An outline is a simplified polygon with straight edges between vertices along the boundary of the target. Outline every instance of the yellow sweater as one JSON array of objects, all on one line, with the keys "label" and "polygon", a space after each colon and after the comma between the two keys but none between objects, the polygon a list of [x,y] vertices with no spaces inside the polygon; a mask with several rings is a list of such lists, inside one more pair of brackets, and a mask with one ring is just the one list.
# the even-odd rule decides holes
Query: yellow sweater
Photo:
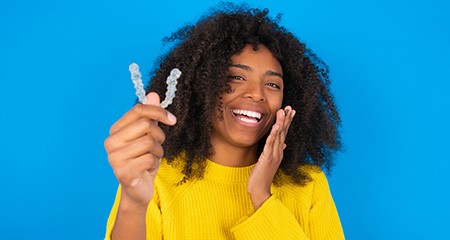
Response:
[{"label": "yellow sweater", "polygon": [[[227,167],[208,161],[203,179],[191,181],[178,185],[183,176],[179,169],[162,162],[155,181],[155,190],[154,195],[148,206],[146,223],[147,227],[147,239],[152,240],[164,239],[169,240],[190,239],[195,240],[212,239],[217,240],[225,239],[248,240],[267,239],[275,240],[304,239],[344,239],[342,228],[328,185],[326,178],[323,172],[311,169],[312,181],[303,187],[287,183],[279,187],[272,186],[272,195],[257,211],[253,211],[253,206],[247,191],[248,178],[253,166],[239,168]],[[119,186],[114,204],[107,223],[106,240],[110,239],[119,204],[121,191]]]}]

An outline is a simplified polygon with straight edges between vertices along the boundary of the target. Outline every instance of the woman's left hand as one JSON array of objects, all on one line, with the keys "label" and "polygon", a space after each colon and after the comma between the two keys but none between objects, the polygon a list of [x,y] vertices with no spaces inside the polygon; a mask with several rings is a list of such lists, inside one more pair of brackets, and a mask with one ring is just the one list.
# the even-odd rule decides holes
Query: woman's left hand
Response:
[{"label": "woman's left hand", "polygon": [[279,166],[283,158],[283,151],[286,147],[285,140],[288,130],[295,114],[295,110],[288,106],[283,109],[278,110],[276,114],[276,120],[266,141],[263,151],[250,175],[247,189],[255,209],[256,210],[271,196],[270,187]]}]

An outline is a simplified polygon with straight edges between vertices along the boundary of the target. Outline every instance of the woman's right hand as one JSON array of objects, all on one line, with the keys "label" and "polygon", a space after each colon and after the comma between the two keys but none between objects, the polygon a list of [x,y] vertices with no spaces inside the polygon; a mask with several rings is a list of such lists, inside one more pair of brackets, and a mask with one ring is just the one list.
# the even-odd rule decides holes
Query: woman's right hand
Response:
[{"label": "woman's right hand", "polygon": [[176,117],[172,114],[159,106],[160,100],[158,94],[151,92],[146,97],[146,104],[137,104],[117,121],[110,129],[110,136],[106,139],[104,143],[108,156],[108,160],[114,171],[115,175],[122,187],[121,204],[146,207],[153,196],[155,176],[158,170],[163,153],[162,143],[165,141],[165,135],[158,125],[159,122],[168,125],[172,125],[176,124]]}]

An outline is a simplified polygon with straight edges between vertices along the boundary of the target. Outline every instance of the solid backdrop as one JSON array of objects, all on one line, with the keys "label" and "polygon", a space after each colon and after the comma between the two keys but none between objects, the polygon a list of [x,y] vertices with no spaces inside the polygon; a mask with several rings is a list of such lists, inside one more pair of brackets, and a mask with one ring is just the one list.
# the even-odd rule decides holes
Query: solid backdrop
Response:
[{"label": "solid backdrop", "polygon": [[[185,24],[193,23],[219,1],[119,1],[57,0],[30,1],[3,1],[0,5],[0,227],[0,239],[103,239],[107,216],[114,200],[117,182],[109,165],[103,144],[111,125],[134,104],[135,97],[127,66],[134,61],[140,64],[142,72],[147,73],[153,68],[153,61],[166,50],[160,42],[163,38]],[[252,6],[269,8],[272,16],[283,12],[282,24],[302,40],[330,66],[333,92],[343,120],[342,135],[345,150],[337,155],[337,164],[329,178],[330,185],[347,239],[450,239],[449,142],[450,38],[449,1],[442,0],[420,1],[403,0],[361,1],[267,1],[250,1]]]}]

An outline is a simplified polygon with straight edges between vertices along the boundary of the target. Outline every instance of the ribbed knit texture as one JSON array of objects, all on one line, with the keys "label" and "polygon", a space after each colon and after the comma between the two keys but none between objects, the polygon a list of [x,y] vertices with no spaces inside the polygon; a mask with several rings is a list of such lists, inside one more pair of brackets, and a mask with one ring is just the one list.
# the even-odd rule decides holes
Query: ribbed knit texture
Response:
[{"label": "ribbed knit texture", "polygon": [[[224,166],[208,161],[203,179],[199,180],[189,181],[183,184],[178,184],[183,178],[181,170],[162,162],[155,181],[155,194],[149,205],[147,212],[147,239],[152,240],[158,239],[171,240],[190,239],[195,240],[212,239],[216,240],[225,239],[246,239],[250,240],[267,239],[273,240],[306,239],[344,239],[342,228],[328,185],[325,175],[317,169],[310,168],[313,180],[304,187],[286,183],[279,187],[272,187],[272,196],[255,212],[247,191],[248,178],[253,166],[237,168]],[[121,190],[119,186],[115,202],[108,220],[105,240],[109,239],[113,228],[120,200]]]}]

